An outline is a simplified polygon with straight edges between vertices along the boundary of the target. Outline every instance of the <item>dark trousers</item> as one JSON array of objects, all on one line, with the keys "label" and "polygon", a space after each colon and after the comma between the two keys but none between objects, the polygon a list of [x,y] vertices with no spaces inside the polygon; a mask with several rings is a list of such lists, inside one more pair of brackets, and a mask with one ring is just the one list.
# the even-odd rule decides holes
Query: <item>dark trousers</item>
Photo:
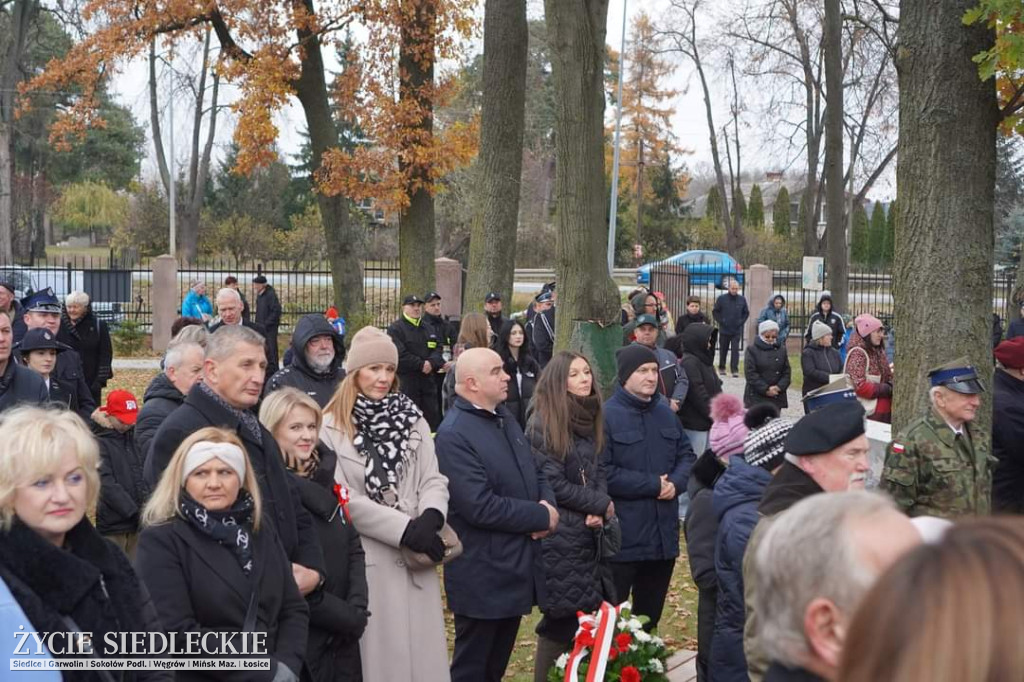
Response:
[{"label": "dark trousers", "polygon": [[731,349],[730,366],[732,373],[737,373],[739,366],[739,347],[742,334],[738,334],[734,336],[729,336],[724,334],[720,334],[719,339],[719,359],[718,366],[720,371],[725,369],[727,351]]},{"label": "dark trousers", "polygon": [[265,347],[267,358],[267,367],[268,377],[279,369],[278,336],[279,327],[276,325],[272,327],[266,327]]},{"label": "dark trousers", "polygon": [[416,375],[411,374],[399,376],[401,392],[410,398],[422,411],[432,431],[436,431],[441,421],[440,417],[438,391],[434,373],[427,375],[422,374]]},{"label": "dark trousers", "polygon": [[499,619],[479,619],[454,614],[455,639],[451,670],[451,682],[501,682],[514,647],[521,619],[521,616]]},{"label": "dark trousers", "polygon": [[611,562],[616,591],[620,602],[628,599],[632,602],[633,614],[647,615],[650,621],[644,628],[649,631],[659,624],[675,563],[675,559],[629,562]]},{"label": "dark trousers", "polygon": [[706,682],[709,678],[708,668],[714,630],[718,591],[717,588],[699,589],[698,602],[697,650],[696,669],[698,682]]}]

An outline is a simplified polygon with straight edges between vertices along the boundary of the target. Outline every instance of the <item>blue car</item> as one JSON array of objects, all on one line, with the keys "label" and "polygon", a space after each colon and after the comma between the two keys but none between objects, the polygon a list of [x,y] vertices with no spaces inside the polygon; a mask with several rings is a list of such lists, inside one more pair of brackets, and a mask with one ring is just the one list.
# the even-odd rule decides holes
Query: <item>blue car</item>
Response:
[{"label": "blue car", "polygon": [[689,275],[690,284],[701,285],[713,284],[716,288],[726,288],[729,279],[735,279],[742,285],[744,280],[743,267],[729,255],[722,252],[707,250],[691,250],[674,255],[661,261],[644,265],[637,269],[637,284],[650,286],[650,272],[652,267],[663,264],[685,266]]}]

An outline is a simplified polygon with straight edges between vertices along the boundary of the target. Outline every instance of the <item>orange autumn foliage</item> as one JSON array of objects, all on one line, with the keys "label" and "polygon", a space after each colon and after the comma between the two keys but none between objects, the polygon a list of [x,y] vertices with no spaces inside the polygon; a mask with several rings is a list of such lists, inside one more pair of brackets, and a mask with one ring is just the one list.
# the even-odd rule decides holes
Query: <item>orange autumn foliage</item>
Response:
[{"label": "orange autumn foliage", "polygon": [[[364,144],[352,150],[335,148],[326,153],[316,174],[318,189],[327,194],[343,194],[355,200],[373,196],[387,208],[404,208],[410,194],[422,188],[434,191],[438,179],[474,158],[479,130],[476,120],[456,122],[442,128],[433,126],[432,111],[450,101],[456,90],[454,74],[442,72],[416,90],[414,98],[399,97],[400,77],[397,44],[405,31],[405,44],[419,67],[456,63],[463,57],[462,48],[476,29],[474,0],[333,0],[314,7],[313,0],[87,0],[82,14],[93,31],[73,47],[64,58],[51,61],[43,72],[24,84],[22,92],[74,89],[81,93],[70,107],[57,113],[50,135],[57,149],[66,149],[91,126],[102,125],[94,96],[106,72],[146,52],[150,41],[160,36],[172,50],[179,41],[198,40],[209,25],[220,43],[221,55],[217,68],[223,80],[237,85],[241,97],[231,106],[237,118],[234,136],[239,148],[236,170],[244,174],[273,162],[279,130],[273,118],[294,96],[304,57],[302,33],[313,32],[326,50],[340,49],[351,27],[362,27],[358,49],[329,87],[335,107],[335,124],[350,123],[361,131]],[[425,27],[415,21],[417,13],[428,12],[433,20]]]}]

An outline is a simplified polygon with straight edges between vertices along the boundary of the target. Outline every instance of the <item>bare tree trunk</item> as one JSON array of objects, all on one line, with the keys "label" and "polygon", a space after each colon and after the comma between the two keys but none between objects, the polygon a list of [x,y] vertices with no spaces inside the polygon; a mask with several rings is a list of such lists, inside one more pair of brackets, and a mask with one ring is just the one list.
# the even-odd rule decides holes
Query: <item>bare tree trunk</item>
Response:
[{"label": "bare tree trunk", "polygon": [[833,304],[837,310],[848,311],[848,255],[844,215],[845,211],[843,159],[844,131],[844,106],[842,42],[842,21],[840,0],[825,0],[824,54],[827,102],[825,116],[825,177],[827,198],[826,211],[826,234],[827,250],[826,273],[827,285],[833,297]]},{"label": "bare tree trunk", "polygon": [[472,223],[470,242],[468,280],[463,304],[478,305],[489,291],[500,291],[505,301],[512,301],[522,168],[528,40],[528,26],[525,0],[487,0],[485,5],[483,87],[480,158],[485,195],[482,215]]},{"label": "bare tree trunk", "polygon": [[[928,406],[926,369],[966,354],[985,379],[991,378],[991,306],[994,251],[994,195],[998,109],[993,81],[981,82],[973,56],[993,46],[994,34],[983,26],[966,27],[961,20],[975,0],[902,0],[900,11],[900,45],[897,58],[900,91],[899,144],[897,177],[898,209],[893,287],[896,325],[896,373],[893,421],[896,430],[903,427]],[[991,392],[979,416],[982,430],[989,424]],[[942,319],[942,341],[937,344],[933,324]]]},{"label": "bare tree trunk", "polygon": [[[400,153],[398,163],[400,171],[409,175],[409,206],[399,215],[399,252],[403,294],[414,293],[422,296],[436,286],[435,267],[435,246],[436,234],[434,198],[426,186],[430,182],[418,163]],[[433,84],[434,74],[434,36],[436,17],[435,0],[402,0],[403,15],[412,18],[408,23],[403,23],[399,51],[399,101],[416,115],[419,121],[417,135],[425,139],[433,137],[433,106],[429,91]]]},{"label": "bare tree trunk", "polygon": [[[365,308],[363,273],[360,257],[363,236],[359,223],[353,220],[349,212],[350,205],[347,198],[340,196],[328,196],[320,192],[317,196],[331,267],[335,306],[351,321],[359,322]],[[311,155],[311,168],[319,169],[323,155],[327,150],[338,145],[338,132],[332,117],[331,104],[328,95],[321,45],[318,37],[305,29],[297,30],[298,38],[303,45],[300,75],[295,84],[296,94],[303,108],[310,137]],[[304,0],[303,4],[311,16],[316,16],[312,0]]]},{"label": "bare tree trunk", "polygon": [[741,186],[741,154],[738,123],[739,114],[738,89],[735,74],[735,62],[731,55],[729,61],[733,91],[733,103],[731,109],[734,127],[734,141],[736,162],[735,166],[736,170],[732,196],[733,203],[732,214],[732,236],[731,243],[734,250],[730,252],[734,254],[738,249],[743,247],[745,243],[745,238],[743,234],[743,212],[737,204],[737,200],[742,193]]},{"label": "bare tree trunk", "polygon": [[12,127],[7,123],[0,121],[0,264],[13,264],[13,217],[12,204],[13,194],[12,190],[13,178]]},{"label": "bare tree trunk", "polygon": [[556,348],[572,347],[584,350],[595,364],[599,381],[608,388],[615,374],[613,349],[622,342],[618,326],[619,294],[607,270],[607,250],[606,201],[604,175],[604,65],[608,0],[544,0],[555,89],[557,172],[557,216],[556,273],[558,280],[557,332]]}]

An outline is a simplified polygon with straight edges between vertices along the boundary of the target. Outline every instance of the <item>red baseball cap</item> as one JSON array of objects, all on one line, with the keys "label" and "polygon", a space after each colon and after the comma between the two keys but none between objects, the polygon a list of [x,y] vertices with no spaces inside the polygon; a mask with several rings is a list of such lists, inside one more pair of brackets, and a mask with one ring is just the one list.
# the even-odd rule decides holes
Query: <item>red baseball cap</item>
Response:
[{"label": "red baseball cap", "polygon": [[123,423],[129,425],[135,425],[139,409],[137,399],[131,392],[123,390],[114,390],[108,394],[106,404],[100,408],[102,412],[116,418]]}]

